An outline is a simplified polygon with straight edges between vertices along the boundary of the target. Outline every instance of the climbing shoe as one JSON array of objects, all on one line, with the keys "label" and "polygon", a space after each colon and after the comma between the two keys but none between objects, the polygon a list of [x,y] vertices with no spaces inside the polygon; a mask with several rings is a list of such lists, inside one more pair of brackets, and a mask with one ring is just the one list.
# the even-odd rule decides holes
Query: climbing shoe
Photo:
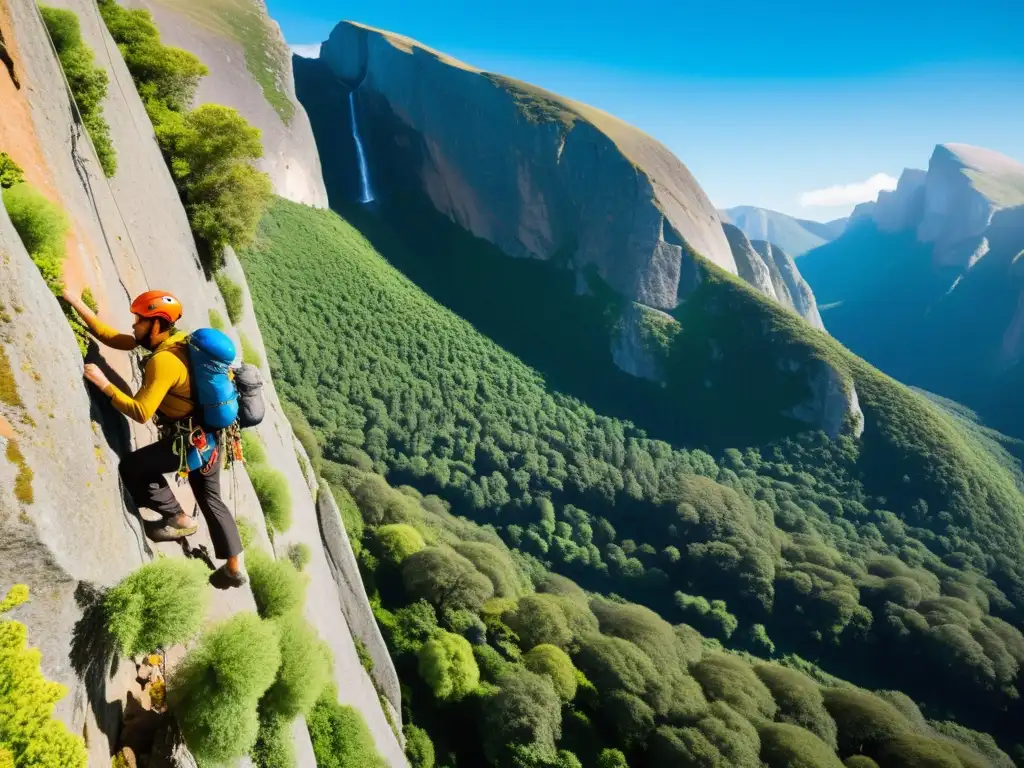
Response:
[{"label": "climbing shoe", "polygon": [[244,586],[248,581],[246,575],[240,571],[235,572],[228,569],[224,564],[210,575],[209,581],[212,586],[218,589],[226,590],[232,588],[238,588]]},{"label": "climbing shoe", "polygon": [[165,524],[155,527],[147,527],[147,534],[150,539],[155,542],[169,542],[183,539],[196,533],[198,529],[198,525],[193,525],[185,527],[178,527],[166,522]]}]

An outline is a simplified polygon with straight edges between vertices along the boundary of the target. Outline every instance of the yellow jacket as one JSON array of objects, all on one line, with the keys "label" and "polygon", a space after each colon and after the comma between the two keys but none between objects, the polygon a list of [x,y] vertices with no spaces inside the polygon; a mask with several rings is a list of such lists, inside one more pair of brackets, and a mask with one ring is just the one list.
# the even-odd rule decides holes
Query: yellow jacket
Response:
[{"label": "yellow jacket", "polygon": [[[180,333],[172,336],[158,346],[146,363],[142,386],[134,396],[127,394],[111,383],[105,388],[104,393],[109,396],[114,407],[128,417],[140,423],[144,423],[151,419],[157,411],[169,419],[174,420],[186,417],[192,413],[194,406],[192,396],[187,354],[184,342],[186,334]],[[97,319],[90,326],[90,331],[100,342],[112,348],[131,351],[138,345],[133,335],[121,333]]]}]

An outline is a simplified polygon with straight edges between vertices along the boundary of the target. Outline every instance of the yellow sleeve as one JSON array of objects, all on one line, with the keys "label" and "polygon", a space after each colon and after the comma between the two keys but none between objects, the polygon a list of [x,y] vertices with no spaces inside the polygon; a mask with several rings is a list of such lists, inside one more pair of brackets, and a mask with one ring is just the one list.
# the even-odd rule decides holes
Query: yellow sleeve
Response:
[{"label": "yellow sleeve", "polygon": [[121,333],[114,328],[104,323],[96,317],[85,319],[91,333],[102,343],[109,347],[122,350],[132,350],[136,348],[138,344],[134,336],[130,334],[125,334]]},{"label": "yellow sleeve", "polygon": [[177,356],[168,352],[162,352],[153,356],[146,365],[143,384],[133,398],[111,384],[106,391],[114,407],[128,417],[140,423],[145,423],[151,419],[171,388],[183,380],[188,370]]}]

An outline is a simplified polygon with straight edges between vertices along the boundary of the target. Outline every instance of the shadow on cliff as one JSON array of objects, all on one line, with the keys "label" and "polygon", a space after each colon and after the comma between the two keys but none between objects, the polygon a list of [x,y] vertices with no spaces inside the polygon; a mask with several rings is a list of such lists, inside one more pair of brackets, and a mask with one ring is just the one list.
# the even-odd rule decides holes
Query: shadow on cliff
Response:
[{"label": "shadow on cliff", "polygon": [[89,582],[79,582],[75,592],[75,600],[83,615],[74,626],[71,643],[70,660],[73,668],[85,687],[88,703],[97,723],[112,745],[118,742],[123,716],[121,701],[107,701],[107,682],[114,677],[118,669],[118,659],[116,643],[108,631],[103,605],[104,591]]}]

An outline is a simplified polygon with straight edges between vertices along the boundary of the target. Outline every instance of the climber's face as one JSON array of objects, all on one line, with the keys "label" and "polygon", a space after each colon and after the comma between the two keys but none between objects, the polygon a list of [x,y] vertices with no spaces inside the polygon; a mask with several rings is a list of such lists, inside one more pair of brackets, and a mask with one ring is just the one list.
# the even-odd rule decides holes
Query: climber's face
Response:
[{"label": "climber's face", "polygon": [[151,336],[151,331],[155,320],[151,318],[144,318],[139,315],[135,315],[135,321],[133,324],[133,333],[137,343],[141,346],[148,348]]}]

